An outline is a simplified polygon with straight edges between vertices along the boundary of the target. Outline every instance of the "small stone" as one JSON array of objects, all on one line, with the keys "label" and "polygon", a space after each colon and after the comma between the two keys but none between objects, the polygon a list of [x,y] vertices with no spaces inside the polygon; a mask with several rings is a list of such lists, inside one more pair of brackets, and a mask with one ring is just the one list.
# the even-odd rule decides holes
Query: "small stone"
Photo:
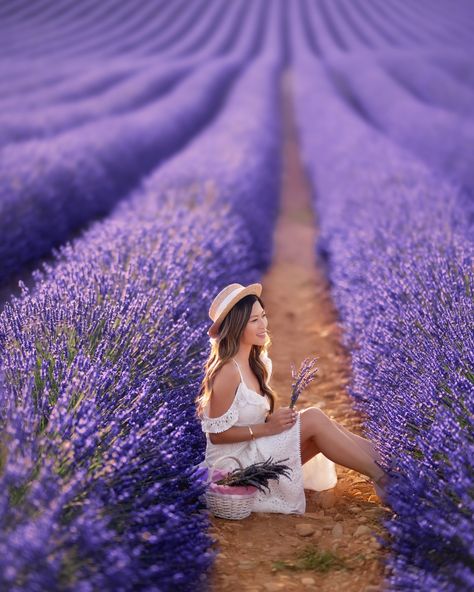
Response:
[{"label": "small stone", "polygon": [[316,529],[315,528],[312,524],[307,523],[303,523],[301,524],[297,524],[295,528],[298,535],[303,536],[310,536],[314,533]]},{"label": "small stone", "polygon": [[299,546],[300,544],[300,542],[298,538],[290,536],[287,536],[286,538],[286,542],[292,546]]},{"label": "small stone", "polygon": [[323,511],[322,509],[317,512],[308,512],[304,514],[304,517],[307,518],[317,520],[321,520],[325,518],[325,516],[324,509]]},{"label": "small stone", "polygon": [[316,580],[314,578],[310,577],[304,577],[301,579],[301,583],[305,586],[312,586],[316,584]]},{"label": "small stone", "polygon": [[356,518],[359,523],[366,523],[368,522],[368,518],[365,516],[360,516]]},{"label": "small stone", "polygon": [[354,513],[358,513],[360,510],[359,506],[358,506],[352,505],[354,506],[349,506],[348,510]]},{"label": "small stone", "polygon": [[337,538],[339,538],[343,536],[344,530],[343,525],[340,523],[336,523],[333,528],[332,531],[333,536]]},{"label": "small stone", "polygon": [[371,528],[366,525],[362,525],[358,526],[354,534],[355,538],[356,537],[371,533]]},{"label": "small stone", "polygon": [[344,520],[344,516],[342,514],[338,513],[334,516],[334,520],[337,521],[342,521]]},{"label": "small stone", "polygon": [[317,538],[321,538],[323,535],[323,531],[318,529],[319,530],[316,530],[313,536]]},{"label": "small stone", "polygon": [[320,493],[320,506],[325,509],[327,509],[332,508],[335,504],[336,498],[335,500],[335,495],[333,491],[325,491]]}]

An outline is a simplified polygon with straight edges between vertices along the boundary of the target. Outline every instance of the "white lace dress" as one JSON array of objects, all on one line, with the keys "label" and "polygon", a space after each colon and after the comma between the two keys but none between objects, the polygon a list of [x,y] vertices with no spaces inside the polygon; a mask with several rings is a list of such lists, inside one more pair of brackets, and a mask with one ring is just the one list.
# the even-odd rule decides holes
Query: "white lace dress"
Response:
[{"label": "white lace dress", "polygon": [[[233,426],[245,426],[263,422],[270,407],[268,399],[245,385],[238,363],[234,360],[241,376],[241,380],[232,404],[224,414],[218,417],[211,418],[207,415],[209,403],[205,410],[201,421],[202,429],[206,434],[206,448],[204,461],[197,466],[210,468],[219,458],[228,455],[236,456],[244,467],[272,457],[275,462],[288,458],[284,462],[291,468],[290,479],[282,475],[278,480],[269,480],[270,491],[262,492],[258,491],[252,508],[253,512],[271,512],[304,514],[306,506],[304,488],[319,491],[334,487],[338,481],[334,463],[320,452],[303,465],[301,464],[300,441],[300,416],[298,412],[296,423],[290,428],[280,433],[242,442],[223,444],[214,444],[210,441],[209,434],[222,432]],[[238,464],[232,459],[224,459],[216,467],[230,470],[236,468]],[[271,359],[267,356],[262,356],[262,360],[266,365],[270,375],[272,368]]]}]

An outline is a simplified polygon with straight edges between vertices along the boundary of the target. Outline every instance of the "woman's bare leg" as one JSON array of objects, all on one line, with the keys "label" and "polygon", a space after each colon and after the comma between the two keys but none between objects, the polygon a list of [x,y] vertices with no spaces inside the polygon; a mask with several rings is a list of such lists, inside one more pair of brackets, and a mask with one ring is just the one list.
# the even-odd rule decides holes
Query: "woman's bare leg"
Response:
[{"label": "woman's bare leg", "polygon": [[309,438],[301,446],[301,463],[304,464],[312,458],[317,454],[321,452],[317,446],[313,439]]},{"label": "woman's bare leg", "polygon": [[351,438],[355,444],[356,444],[368,453],[372,458],[376,460],[381,461],[380,455],[376,449],[374,444],[369,440],[365,438],[355,434],[351,432],[346,428],[342,425],[334,420],[331,420],[335,425],[338,429],[342,430],[345,434]]},{"label": "woman's bare leg", "polygon": [[[354,443],[365,451],[374,459],[381,462],[381,458],[373,443],[369,440],[353,433],[346,428],[344,426],[333,419],[331,419],[336,427],[352,439]],[[321,452],[312,438],[309,438],[301,447],[301,454],[302,464],[305,463],[317,454]]]},{"label": "woman's bare leg", "polygon": [[315,446],[329,459],[338,464],[348,467],[372,478],[377,479],[384,475],[384,471],[374,463],[374,458],[364,449],[358,445],[354,445],[354,440],[343,430],[339,429],[338,424],[319,409],[312,407],[301,412],[301,444],[307,448],[306,442],[309,438],[315,442]]}]

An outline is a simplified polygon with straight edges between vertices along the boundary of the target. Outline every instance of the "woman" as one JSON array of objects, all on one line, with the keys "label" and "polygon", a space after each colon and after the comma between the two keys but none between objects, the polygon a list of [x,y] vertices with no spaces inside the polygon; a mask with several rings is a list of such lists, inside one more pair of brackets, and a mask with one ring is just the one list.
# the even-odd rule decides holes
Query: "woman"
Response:
[{"label": "woman", "polygon": [[[205,460],[200,465],[210,467],[220,458],[228,455],[237,456],[244,466],[272,457],[274,461],[283,460],[291,469],[291,479],[269,480],[270,492],[258,492],[252,511],[291,513],[304,513],[306,505],[304,488],[319,490],[334,487],[337,481],[334,462],[370,476],[378,494],[384,500],[387,475],[376,463],[380,458],[371,441],[351,433],[315,406],[298,412],[288,407],[275,408],[275,393],[269,385],[272,364],[267,352],[270,342],[267,319],[261,295],[262,285],[257,282],[245,287],[235,282],[222,289],[211,304],[209,315],[213,323],[208,331],[211,341],[211,352],[205,367],[206,372],[196,399],[197,411],[206,439]],[[223,459],[218,466],[229,471],[237,467],[233,459]]]}]

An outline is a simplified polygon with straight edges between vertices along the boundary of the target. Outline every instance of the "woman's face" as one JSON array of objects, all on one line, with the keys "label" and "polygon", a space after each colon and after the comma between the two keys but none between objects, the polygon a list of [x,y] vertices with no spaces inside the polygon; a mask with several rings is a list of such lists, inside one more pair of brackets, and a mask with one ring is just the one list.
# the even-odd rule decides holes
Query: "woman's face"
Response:
[{"label": "woman's face", "polygon": [[256,300],[253,305],[250,316],[241,338],[242,343],[249,345],[264,345],[266,340],[266,331],[268,323],[265,311],[258,300]]}]

